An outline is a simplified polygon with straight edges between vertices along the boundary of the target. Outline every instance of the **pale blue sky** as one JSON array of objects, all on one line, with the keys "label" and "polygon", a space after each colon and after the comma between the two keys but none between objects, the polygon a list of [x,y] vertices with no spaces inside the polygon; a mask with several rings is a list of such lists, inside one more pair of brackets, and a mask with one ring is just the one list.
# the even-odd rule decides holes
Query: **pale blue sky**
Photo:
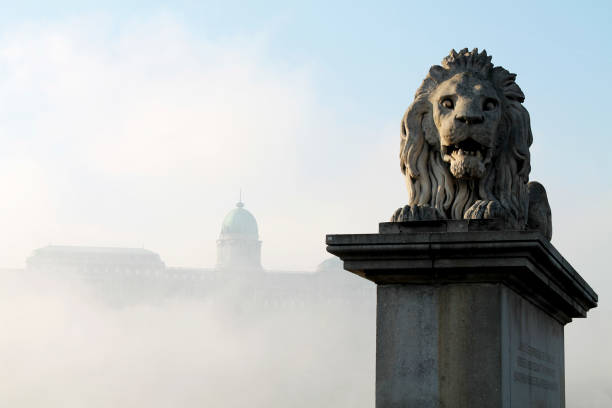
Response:
[{"label": "pale blue sky", "polygon": [[[611,65],[612,9],[609,2],[552,2],[516,1],[508,3],[486,1],[478,2],[421,1],[369,2],[341,1],[334,2],[234,1],[213,2],[195,1],[107,1],[102,5],[96,1],[71,1],[33,2],[29,1],[4,7],[0,21],[5,28],[25,23],[42,24],[89,16],[102,16],[120,32],[123,25],[165,12],[183,23],[191,35],[220,43],[238,38],[261,37],[265,46],[259,50],[270,64],[292,67],[313,66],[313,84],[319,104],[333,109],[336,114],[371,123],[380,120],[397,120],[430,64],[438,62],[450,48],[475,47],[488,49],[496,62],[519,74],[518,80],[527,95],[526,106],[530,109],[535,130],[555,130],[554,142],[558,150],[581,152],[599,159],[583,163],[586,171],[597,173],[607,157],[607,149],[592,149],[577,141],[575,135],[591,135],[590,140],[605,144],[611,133],[596,120],[584,121],[586,117],[605,118],[612,84],[602,79],[607,76]],[[605,171],[611,174],[612,167],[606,162]],[[610,180],[601,180],[609,190]],[[543,142],[536,134],[536,144]],[[540,170],[536,161],[534,171]]]},{"label": "pale blue sky", "polygon": [[[413,91],[415,86],[405,80],[408,75],[422,76],[426,66],[452,47],[476,46],[489,49],[499,64],[510,66],[521,75],[522,83],[535,95],[551,89],[553,84],[574,79],[573,92],[595,88],[592,83],[612,60],[609,50],[612,12],[609,2],[468,2],[341,2],[261,2],[230,1],[216,2],[190,1],[106,1],[102,7],[99,2],[74,1],[26,2],[4,7],[0,21],[4,27],[25,22],[42,23],[89,15],[105,15],[114,23],[119,24],[161,13],[168,13],[185,23],[188,30],[195,35],[221,41],[241,36],[266,35],[267,57],[282,64],[317,63],[321,91],[344,102],[350,101],[359,108],[383,115],[405,101],[404,93]],[[379,102],[372,105],[370,98]],[[550,64],[558,68],[551,71]]]}]

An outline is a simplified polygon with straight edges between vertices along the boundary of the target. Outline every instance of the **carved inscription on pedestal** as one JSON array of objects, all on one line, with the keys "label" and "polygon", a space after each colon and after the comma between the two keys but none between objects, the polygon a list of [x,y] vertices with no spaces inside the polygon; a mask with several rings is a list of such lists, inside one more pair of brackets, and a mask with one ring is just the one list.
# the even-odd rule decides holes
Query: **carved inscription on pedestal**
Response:
[{"label": "carved inscription on pedestal", "polygon": [[554,356],[525,343],[521,343],[518,348],[518,352],[515,360],[516,365],[513,374],[514,381],[520,383],[529,385],[550,391],[557,391],[559,388],[557,366]]}]

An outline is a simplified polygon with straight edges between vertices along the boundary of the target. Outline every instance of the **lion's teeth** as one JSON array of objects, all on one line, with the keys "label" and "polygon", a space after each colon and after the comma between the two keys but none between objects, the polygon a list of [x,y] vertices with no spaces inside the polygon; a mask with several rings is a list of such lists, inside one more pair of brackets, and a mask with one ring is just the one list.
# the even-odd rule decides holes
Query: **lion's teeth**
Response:
[{"label": "lion's teeth", "polygon": [[482,159],[482,155],[481,151],[477,151],[476,154],[476,156],[480,159]]},{"label": "lion's teeth", "polygon": [[458,151],[460,155],[464,155],[465,154],[463,150],[464,149],[459,149],[459,151]]}]

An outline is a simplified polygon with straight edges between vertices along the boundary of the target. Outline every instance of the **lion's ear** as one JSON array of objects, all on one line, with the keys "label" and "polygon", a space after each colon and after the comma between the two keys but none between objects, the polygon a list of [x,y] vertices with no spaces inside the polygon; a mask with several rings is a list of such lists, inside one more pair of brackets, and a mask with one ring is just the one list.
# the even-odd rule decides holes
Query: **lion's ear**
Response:
[{"label": "lion's ear", "polygon": [[521,103],[523,103],[525,99],[524,94],[521,89],[515,81],[516,77],[516,74],[511,73],[502,67],[495,67],[492,71],[493,80],[497,85],[502,90],[504,95],[507,99]]},{"label": "lion's ear", "polygon": [[438,65],[433,65],[435,66],[431,66],[429,72],[429,76],[438,84],[442,82],[446,79],[448,75],[448,71],[444,68],[443,67]]}]

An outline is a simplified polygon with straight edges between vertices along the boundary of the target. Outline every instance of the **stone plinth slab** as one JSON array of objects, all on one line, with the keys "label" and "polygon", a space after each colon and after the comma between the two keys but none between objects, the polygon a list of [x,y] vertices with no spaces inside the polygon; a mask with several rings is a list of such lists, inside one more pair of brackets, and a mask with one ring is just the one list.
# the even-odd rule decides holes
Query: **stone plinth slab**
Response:
[{"label": "stone plinth slab", "polygon": [[380,408],[405,407],[433,408],[488,407],[564,407],[564,353],[563,326],[575,317],[585,317],[588,310],[597,305],[597,295],[571,266],[539,232],[502,230],[497,222],[461,221],[381,223],[379,234],[327,235],[328,251],[340,257],[346,269],[378,284],[377,324],[376,406]]}]

